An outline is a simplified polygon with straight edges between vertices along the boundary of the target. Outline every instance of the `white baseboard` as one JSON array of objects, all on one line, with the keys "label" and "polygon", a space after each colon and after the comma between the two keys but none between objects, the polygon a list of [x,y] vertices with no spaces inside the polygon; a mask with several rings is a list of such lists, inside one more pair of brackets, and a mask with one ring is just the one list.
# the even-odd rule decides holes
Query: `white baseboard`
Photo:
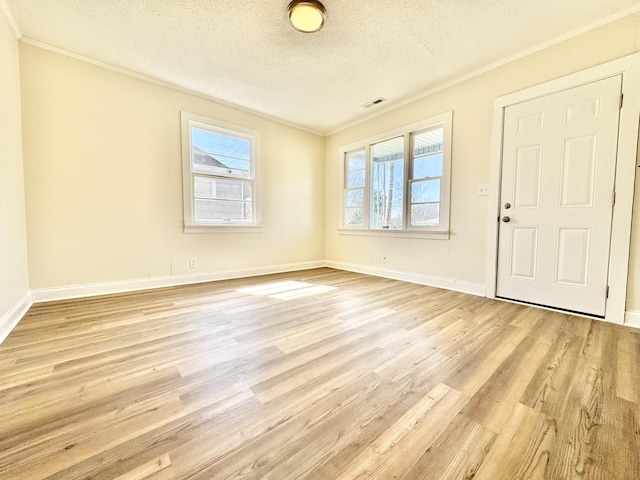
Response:
[{"label": "white baseboard", "polygon": [[0,318],[0,345],[5,340],[10,333],[24,316],[32,305],[32,296],[30,292],[28,292],[6,313]]},{"label": "white baseboard", "polygon": [[143,290],[223,280],[310,269],[326,266],[325,261],[316,261],[291,264],[285,264],[254,268],[188,275],[180,275],[121,281],[79,285],[32,290],[32,298],[34,303],[48,302],[53,301]]},{"label": "white baseboard", "polygon": [[[326,267],[403,281],[461,292],[478,296],[485,296],[486,290],[483,284],[442,277],[378,268],[369,266],[330,261],[314,261],[291,264],[285,264],[254,268],[190,275],[182,275],[80,285],[33,290],[25,295],[19,302],[0,318],[0,344],[4,341],[33,304],[37,303],[118,293],[223,280]],[[626,311],[624,325],[640,329],[640,311]]]},{"label": "white baseboard", "polygon": [[453,279],[377,268],[331,261],[315,261],[291,264],[285,264],[254,268],[190,275],[181,275],[122,281],[79,285],[32,290],[31,297],[33,303],[38,303],[135,291],[215,281],[318,268],[323,266],[349,271],[452,290],[479,296],[485,296],[485,287],[481,284]]},{"label": "white baseboard", "polygon": [[625,326],[633,327],[637,328],[640,328],[640,311],[627,311],[625,315],[624,327]]},{"label": "white baseboard", "polygon": [[343,263],[341,262],[327,261],[326,266],[337,269],[355,272],[413,283],[441,288],[479,296],[485,296],[485,286],[481,284],[443,277],[438,277],[420,274],[384,269],[374,267]]}]

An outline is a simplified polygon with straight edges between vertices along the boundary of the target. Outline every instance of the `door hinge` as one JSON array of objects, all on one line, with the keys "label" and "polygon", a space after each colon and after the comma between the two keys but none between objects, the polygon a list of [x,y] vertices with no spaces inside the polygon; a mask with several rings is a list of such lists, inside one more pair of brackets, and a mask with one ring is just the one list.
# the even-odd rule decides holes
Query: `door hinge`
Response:
[{"label": "door hinge", "polygon": [[622,108],[623,104],[623,98],[624,94],[622,93],[620,94],[619,103],[619,108]]},{"label": "door hinge", "polygon": [[612,203],[613,207],[615,205],[616,197],[616,193],[615,190],[612,194]]},{"label": "door hinge", "polygon": [[609,286],[607,286],[606,289],[606,298],[610,297],[609,296]]}]

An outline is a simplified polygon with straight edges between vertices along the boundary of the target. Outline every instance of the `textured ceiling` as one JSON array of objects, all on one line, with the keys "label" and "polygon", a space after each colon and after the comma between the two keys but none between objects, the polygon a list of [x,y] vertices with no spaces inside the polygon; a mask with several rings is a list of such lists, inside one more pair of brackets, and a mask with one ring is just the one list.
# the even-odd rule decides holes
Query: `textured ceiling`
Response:
[{"label": "textured ceiling", "polygon": [[[55,0],[5,0],[24,37],[131,70],[245,107],[321,133],[330,132],[434,87],[609,17],[635,10],[639,2],[624,0],[323,0],[327,10],[326,28],[315,34],[301,34],[288,25],[286,9],[290,0]],[[361,105],[380,96],[390,101],[365,111]]]}]

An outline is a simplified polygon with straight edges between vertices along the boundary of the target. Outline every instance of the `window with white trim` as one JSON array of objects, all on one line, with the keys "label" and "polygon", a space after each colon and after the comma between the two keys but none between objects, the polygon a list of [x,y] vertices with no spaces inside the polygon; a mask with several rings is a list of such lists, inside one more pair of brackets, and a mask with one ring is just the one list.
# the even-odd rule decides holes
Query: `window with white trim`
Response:
[{"label": "window with white trim", "polygon": [[449,229],[449,207],[452,111],[441,115],[340,148],[342,161],[341,196],[341,229],[345,231],[394,232],[447,234]]},{"label": "window with white trim", "polygon": [[241,127],[234,126],[188,113],[182,112],[184,214],[185,231],[205,229],[212,227],[249,227],[258,225],[257,187],[256,182],[258,132]]}]

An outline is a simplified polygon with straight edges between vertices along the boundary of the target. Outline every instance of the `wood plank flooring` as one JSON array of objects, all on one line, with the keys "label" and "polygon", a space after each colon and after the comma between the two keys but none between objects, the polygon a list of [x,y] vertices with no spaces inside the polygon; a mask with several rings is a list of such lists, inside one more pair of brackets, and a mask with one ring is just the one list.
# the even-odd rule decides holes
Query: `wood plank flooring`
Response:
[{"label": "wood plank flooring", "polygon": [[323,268],[307,271],[35,305],[0,347],[0,479],[335,479],[346,480],[365,479],[640,479],[640,331],[582,318],[428,287]]}]

